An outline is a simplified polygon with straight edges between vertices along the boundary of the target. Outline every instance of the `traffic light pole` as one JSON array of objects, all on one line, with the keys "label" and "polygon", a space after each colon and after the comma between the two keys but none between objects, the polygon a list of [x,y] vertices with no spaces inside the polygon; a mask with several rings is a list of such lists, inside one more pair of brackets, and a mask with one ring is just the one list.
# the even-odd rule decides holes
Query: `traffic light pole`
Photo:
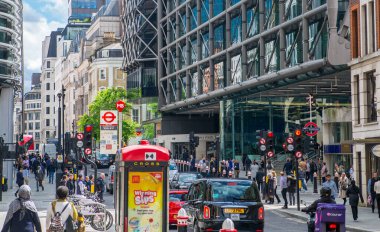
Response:
[{"label": "traffic light pole", "polygon": [[295,156],[296,166],[296,181],[297,185],[296,183],[297,197],[297,210],[300,211],[300,190],[299,186],[300,188],[299,183],[299,170],[298,172],[299,166],[298,160]]}]

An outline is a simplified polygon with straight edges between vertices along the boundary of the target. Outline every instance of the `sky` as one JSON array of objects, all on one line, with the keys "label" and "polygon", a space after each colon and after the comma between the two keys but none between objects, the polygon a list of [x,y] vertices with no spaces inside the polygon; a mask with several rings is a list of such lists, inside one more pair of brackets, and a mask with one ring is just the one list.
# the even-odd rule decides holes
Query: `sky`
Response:
[{"label": "sky", "polygon": [[55,30],[60,27],[62,28],[66,25],[68,12],[68,0],[24,0],[24,41],[24,60],[25,70],[24,68],[25,76],[25,91],[30,90],[32,73],[41,72],[42,58],[42,42],[46,36],[50,35],[50,32]]}]

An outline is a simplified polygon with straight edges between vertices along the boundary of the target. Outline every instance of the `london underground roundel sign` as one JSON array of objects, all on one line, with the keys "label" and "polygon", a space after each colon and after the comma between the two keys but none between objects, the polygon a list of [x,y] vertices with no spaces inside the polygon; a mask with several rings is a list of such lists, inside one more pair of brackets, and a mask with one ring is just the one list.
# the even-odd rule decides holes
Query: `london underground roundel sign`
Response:
[{"label": "london underground roundel sign", "polygon": [[318,133],[320,129],[316,123],[312,122],[308,122],[303,128],[303,130],[307,136],[312,137],[318,134]]}]

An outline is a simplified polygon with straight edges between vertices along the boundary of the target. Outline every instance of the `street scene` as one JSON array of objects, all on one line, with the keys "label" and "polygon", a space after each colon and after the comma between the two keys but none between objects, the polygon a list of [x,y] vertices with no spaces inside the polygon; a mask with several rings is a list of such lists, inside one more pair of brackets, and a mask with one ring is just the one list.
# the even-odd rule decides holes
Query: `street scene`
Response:
[{"label": "street scene", "polygon": [[380,48],[380,1],[351,0],[56,0],[0,0],[0,232],[71,232],[98,231],[121,232],[278,232],[380,232],[380,106],[376,105],[379,98]]}]

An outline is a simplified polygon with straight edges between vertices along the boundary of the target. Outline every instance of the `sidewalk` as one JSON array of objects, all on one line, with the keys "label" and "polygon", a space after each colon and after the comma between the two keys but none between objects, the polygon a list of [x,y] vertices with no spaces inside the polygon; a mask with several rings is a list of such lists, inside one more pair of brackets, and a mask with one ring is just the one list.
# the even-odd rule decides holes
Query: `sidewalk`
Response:
[{"label": "sidewalk", "polygon": [[[29,185],[32,190],[31,198],[35,204],[37,208],[42,227],[42,231],[46,231],[46,217],[47,209],[49,205],[55,198],[55,194],[56,190],[55,188],[55,184],[48,184],[48,178],[45,178],[44,183],[44,190],[43,192],[40,186],[38,193],[36,190],[36,181],[32,173],[29,180]],[[3,200],[0,204],[0,231],[3,226],[4,222],[9,206],[10,202],[12,202],[16,198],[14,194],[17,190],[16,184],[14,184],[14,188],[10,190],[9,188],[7,192],[3,192]],[[96,231],[89,226],[87,226],[86,229],[87,232]],[[113,216],[114,214],[114,210],[109,209]],[[114,227],[112,227],[108,232],[114,231]]]}]

